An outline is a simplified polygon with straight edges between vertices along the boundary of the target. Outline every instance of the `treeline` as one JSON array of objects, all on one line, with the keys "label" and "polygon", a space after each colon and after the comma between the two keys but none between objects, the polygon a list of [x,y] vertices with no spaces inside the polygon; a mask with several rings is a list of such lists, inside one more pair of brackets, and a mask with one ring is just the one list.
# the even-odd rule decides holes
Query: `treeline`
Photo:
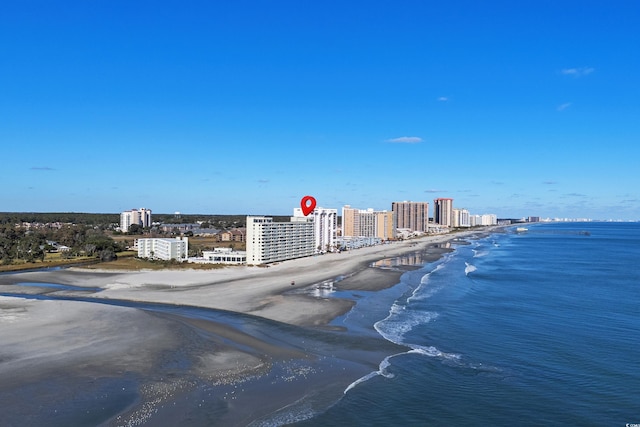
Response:
[{"label": "treeline", "polygon": [[40,223],[69,223],[83,225],[106,226],[110,224],[119,223],[120,219],[120,214],[94,213],[75,213],[71,212],[55,213],[24,213],[0,212],[0,224]]},{"label": "treeline", "polygon": [[[166,224],[183,224],[203,222],[203,228],[209,227],[224,229],[244,227],[246,226],[246,215],[215,215],[193,214],[182,214],[178,215],[174,214],[153,214],[152,217],[153,222],[158,222]],[[289,221],[290,216],[286,216],[264,215],[272,217],[275,222]]]},{"label": "treeline", "polygon": [[152,221],[167,224],[187,224],[201,222],[205,223],[205,228],[207,225],[213,228],[218,228],[243,227],[246,221],[246,215],[217,215],[195,214],[154,214],[152,216]]},{"label": "treeline", "polygon": [[95,257],[105,261],[117,259],[116,253],[124,250],[124,245],[116,242],[98,227],[83,225],[66,225],[58,229],[53,228],[31,229],[24,227],[17,227],[13,224],[0,224],[0,262],[6,265],[18,261],[30,262],[43,261],[46,253],[57,250],[61,246],[67,247],[61,253],[62,258],[71,258],[79,256]]},{"label": "treeline", "polygon": [[[28,213],[0,212],[0,224],[47,223],[58,223],[98,226],[105,229],[114,224],[119,224],[120,220],[120,213],[77,213],[73,212],[61,213]],[[184,224],[189,223],[204,222],[204,225],[214,228],[226,229],[240,227],[244,227],[246,222],[246,215],[217,215],[195,214],[158,214],[152,213],[152,221],[167,224]],[[289,221],[289,216],[285,216],[265,215],[273,217],[275,222]]]}]

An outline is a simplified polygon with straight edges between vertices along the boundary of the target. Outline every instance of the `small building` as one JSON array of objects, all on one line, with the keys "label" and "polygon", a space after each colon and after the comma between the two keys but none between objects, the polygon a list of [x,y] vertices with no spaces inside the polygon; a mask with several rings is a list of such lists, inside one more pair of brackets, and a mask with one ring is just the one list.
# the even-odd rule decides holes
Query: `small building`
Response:
[{"label": "small building", "polygon": [[162,224],[157,227],[161,230],[167,233],[183,233],[189,231],[193,231],[195,235],[200,228],[200,224],[194,223],[181,223],[177,224]]},{"label": "small building", "polygon": [[246,242],[246,228],[239,228],[233,230],[225,231],[218,233],[218,241],[225,242]]},{"label": "small building", "polygon": [[200,258],[189,258],[188,262],[201,263],[223,264],[230,265],[241,265],[246,264],[247,255],[245,251],[235,251],[230,248],[217,248],[211,251],[202,251],[203,256]]},{"label": "small building", "polygon": [[207,237],[213,237],[218,235],[220,231],[219,229],[211,228],[201,228],[193,231],[194,236]]},{"label": "small building", "polygon": [[[55,252],[67,252],[71,250],[71,248],[67,246],[59,244],[58,242],[50,240],[47,240],[46,243],[50,248],[54,248],[50,251]],[[44,249],[45,246],[41,247]]]},{"label": "small building", "polygon": [[337,244],[340,250],[350,250],[365,247],[379,245],[383,243],[382,239],[378,237],[367,237],[361,236],[357,237],[349,236],[342,236],[337,239]]}]

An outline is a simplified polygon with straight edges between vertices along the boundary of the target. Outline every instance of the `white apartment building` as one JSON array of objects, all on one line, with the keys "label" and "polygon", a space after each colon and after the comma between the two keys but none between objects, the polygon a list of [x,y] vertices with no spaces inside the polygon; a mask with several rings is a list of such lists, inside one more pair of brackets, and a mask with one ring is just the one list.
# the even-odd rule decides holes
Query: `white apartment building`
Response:
[{"label": "white apartment building", "polygon": [[[337,241],[337,209],[323,208],[316,208],[315,210],[306,217],[313,219],[314,227],[314,232],[315,248],[317,253],[332,252],[336,251]],[[296,218],[305,218],[301,208],[294,208],[293,215]]]},{"label": "white apartment building", "polygon": [[453,208],[453,227],[459,228],[460,227],[471,227],[470,217],[470,213],[467,209],[463,209]]},{"label": "white apartment building", "polygon": [[151,226],[151,210],[144,208],[137,209],[139,210],[134,209],[127,211],[121,213],[120,218],[120,230],[123,232],[128,232],[131,225],[136,224],[146,228]]},{"label": "white apartment building", "polygon": [[493,214],[484,214],[482,215],[474,215],[470,216],[470,222],[471,226],[486,226],[497,225],[497,215]]},{"label": "white apartment building", "polygon": [[186,260],[188,255],[188,238],[184,237],[177,237],[173,239],[169,238],[145,238],[137,239],[138,255],[139,258],[159,259],[164,260],[170,260],[174,259],[180,261]]},{"label": "white apartment building", "polygon": [[316,251],[313,218],[301,217],[291,217],[291,222],[273,222],[273,218],[261,216],[247,216],[246,223],[246,242],[247,264],[252,265],[264,264],[314,255]]}]

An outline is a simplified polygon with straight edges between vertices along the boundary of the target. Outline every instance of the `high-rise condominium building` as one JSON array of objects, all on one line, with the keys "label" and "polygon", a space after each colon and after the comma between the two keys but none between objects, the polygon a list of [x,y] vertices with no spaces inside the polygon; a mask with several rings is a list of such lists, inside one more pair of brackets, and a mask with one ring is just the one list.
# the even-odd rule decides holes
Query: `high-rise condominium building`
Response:
[{"label": "high-rise condominium building", "polygon": [[[332,252],[336,250],[337,226],[337,209],[329,209],[320,207],[315,209],[306,217],[312,219],[314,224],[314,230],[315,248],[317,253]],[[296,218],[305,218],[301,208],[294,208],[293,215]]]},{"label": "high-rise condominium building", "polygon": [[151,210],[144,208],[137,209],[139,210],[134,209],[127,211],[121,213],[120,220],[120,228],[122,232],[128,232],[131,225],[136,224],[142,227],[146,228],[151,226]]},{"label": "high-rise condominium building", "polygon": [[453,199],[449,198],[438,198],[434,200],[434,222],[442,226],[451,227],[453,226]]},{"label": "high-rise condominium building", "polygon": [[345,205],[342,209],[342,236],[347,237],[376,237],[384,240],[393,239],[395,236],[395,230],[393,218],[393,212],[383,211],[375,211],[371,208],[364,210],[353,209],[349,205]]},{"label": "high-rise condominium building", "polygon": [[470,222],[470,212],[466,209],[461,209],[453,208],[453,227],[470,227],[471,223]]},{"label": "high-rise condominium building", "polygon": [[418,202],[405,201],[401,202],[392,202],[392,210],[394,217],[396,229],[408,229],[412,231],[428,232],[429,210],[429,206],[428,202]]},{"label": "high-rise condominium building", "polygon": [[486,226],[497,225],[497,215],[493,214],[484,214],[482,215],[474,215],[470,216],[470,222],[471,226]]},{"label": "high-rise condominium building", "polygon": [[273,222],[273,218],[261,216],[247,216],[246,223],[246,240],[247,264],[252,265],[264,264],[314,255],[316,251],[315,244],[313,219],[304,217],[291,217],[291,222]]}]

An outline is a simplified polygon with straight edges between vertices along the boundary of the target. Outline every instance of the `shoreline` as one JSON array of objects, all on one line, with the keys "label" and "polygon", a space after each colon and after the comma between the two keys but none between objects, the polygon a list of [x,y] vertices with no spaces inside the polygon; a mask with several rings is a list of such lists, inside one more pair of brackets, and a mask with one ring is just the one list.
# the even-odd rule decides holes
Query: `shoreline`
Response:
[{"label": "shoreline", "polygon": [[[0,386],[0,400],[26,387],[51,387],[51,377],[61,361],[79,362],[85,357],[93,361],[83,368],[67,368],[71,384],[83,383],[97,375],[119,382],[132,373],[137,379],[139,403],[129,402],[129,408],[112,409],[119,418],[107,417],[105,425],[119,425],[119,421],[144,419],[144,407],[154,401],[154,411],[178,422],[196,396],[213,402],[220,425],[245,425],[250,421],[233,402],[259,408],[250,418],[258,419],[296,401],[296,393],[309,394],[318,387],[331,389],[327,392],[336,400],[352,381],[378,369],[379,362],[390,354],[407,350],[376,336],[366,337],[330,325],[331,321],[350,311],[357,302],[355,298],[338,298],[312,295],[312,290],[328,286],[338,290],[375,292],[396,285],[403,273],[438,259],[451,250],[453,240],[486,235],[493,231],[484,230],[435,236],[332,254],[286,261],[269,267],[234,267],[217,270],[191,271],[106,272],[74,268],[64,270],[0,275],[0,293],[26,293],[34,297],[87,298],[89,302],[23,299],[0,296],[0,323],[9,327],[0,328],[0,340],[6,344],[0,351],[0,377],[12,379]],[[167,312],[135,308],[145,303],[167,304]],[[282,371],[298,365],[298,373],[288,375],[288,384],[281,383]],[[46,287],[51,283],[85,288],[62,289]],[[21,374],[26,366],[38,368],[29,376]],[[240,384],[245,384],[242,395],[230,393]],[[263,388],[270,396],[257,395],[251,390]],[[140,364],[123,362],[132,359],[132,351]],[[66,343],[70,336],[74,338],[72,346]],[[143,339],[131,349],[137,337]],[[202,394],[213,386],[216,391]]]},{"label": "shoreline", "polygon": [[177,270],[119,271],[101,270],[73,267],[61,270],[15,273],[0,275],[0,291],[6,291],[6,285],[14,285],[18,283],[51,283],[101,289],[93,297],[132,301],[187,305],[246,313],[301,326],[316,326],[329,323],[332,319],[348,310],[353,305],[343,301],[333,300],[319,307],[317,301],[297,295],[289,295],[290,291],[341,279],[337,284],[338,288],[376,291],[396,284],[402,272],[401,266],[386,268],[376,268],[378,275],[368,271],[370,264],[412,253],[428,252],[431,246],[431,254],[425,256],[425,263],[440,258],[444,252],[437,245],[450,245],[452,240],[487,234],[486,230],[432,236],[341,252],[289,260],[265,267],[233,266],[212,270]]}]

